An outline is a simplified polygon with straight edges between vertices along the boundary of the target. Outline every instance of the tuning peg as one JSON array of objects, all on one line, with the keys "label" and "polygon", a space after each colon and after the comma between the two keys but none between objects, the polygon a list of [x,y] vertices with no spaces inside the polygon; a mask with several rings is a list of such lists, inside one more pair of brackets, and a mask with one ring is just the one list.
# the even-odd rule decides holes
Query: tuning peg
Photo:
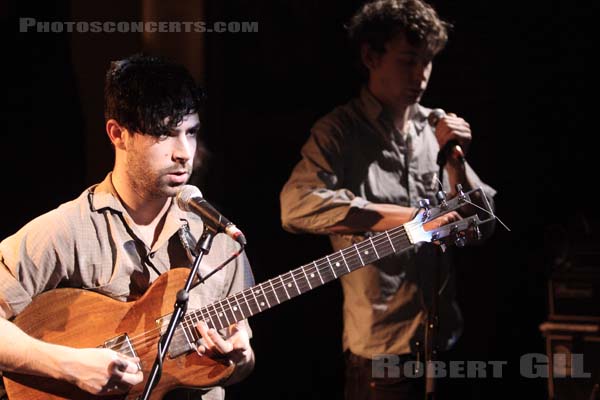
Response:
[{"label": "tuning peg", "polygon": [[477,240],[481,240],[482,238],[482,234],[480,230],[479,225],[473,220],[470,225],[473,229],[473,231]]},{"label": "tuning peg", "polygon": [[463,202],[467,200],[466,194],[464,193],[463,188],[461,184],[456,184],[456,189],[459,202]]},{"label": "tuning peg", "polygon": [[458,232],[458,227],[453,227],[451,231],[453,237],[454,243],[456,247],[464,247],[466,244],[466,239],[464,235],[461,235],[459,231]]},{"label": "tuning peg", "polygon": [[419,200],[419,207],[422,209],[424,209],[424,211],[422,215],[422,222],[427,221],[430,215],[430,201],[427,199],[423,199]]},{"label": "tuning peg", "polygon": [[445,209],[449,206],[448,205],[446,201],[447,196],[445,191],[441,190],[439,190],[436,194],[436,199],[437,199],[441,209]]}]

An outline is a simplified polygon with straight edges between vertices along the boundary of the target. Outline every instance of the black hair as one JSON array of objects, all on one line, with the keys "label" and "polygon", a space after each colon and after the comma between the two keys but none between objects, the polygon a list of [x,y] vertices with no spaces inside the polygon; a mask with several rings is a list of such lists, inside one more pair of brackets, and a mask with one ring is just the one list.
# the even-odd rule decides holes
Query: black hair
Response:
[{"label": "black hair", "polygon": [[346,26],[349,36],[359,51],[361,46],[366,43],[373,50],[379,53],[385,53],[385,44],[399,33],[404,34],[410,44],[416,46],[425,45],[433,54],[437,54],[445,45],[448,39],[447,32],[451,25],[440,19],[435,10],[425,2],[418,0],[376,0],[365,4],[351,19]]},{"label": "black hair", "polygon": [[118,61],[113,61],[106,74],[104,90],[104,108],[105,120],[113,119],[133,133],[147,134],[158,137],[166,134],[179,125],[185,116],[199,111],[205,97],[204,91],[197,85],[192,77],[184,67],[160,57],[137,54]]}]

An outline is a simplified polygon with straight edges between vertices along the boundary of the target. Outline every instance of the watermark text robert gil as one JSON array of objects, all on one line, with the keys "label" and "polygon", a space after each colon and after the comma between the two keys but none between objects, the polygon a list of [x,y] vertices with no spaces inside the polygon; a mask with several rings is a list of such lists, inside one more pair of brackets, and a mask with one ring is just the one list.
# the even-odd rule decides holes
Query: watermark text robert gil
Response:
[{"label": "watermark text robert gil", "polygon": [[[530,353],[520,357],[519,364],[521,377],[530,378],[549,378],[549,368],[552,368],[554,378],[589,378],[592,373],[584,371],[584,354],[572,354],[556,353],[550,358],[544,354]],[[508,365],[508,361],[483,361],[467,360],[437,361],[427,363],[427,375],[436,378],[485,378],[489,377],[502,379],[504,366]],[[400,357],[396,355],[379,355],[374,358],[372,365],[372,378],[397,378],[403,376],[416,378],[425,376],[425,363],[417,361],[400,362]]]}]

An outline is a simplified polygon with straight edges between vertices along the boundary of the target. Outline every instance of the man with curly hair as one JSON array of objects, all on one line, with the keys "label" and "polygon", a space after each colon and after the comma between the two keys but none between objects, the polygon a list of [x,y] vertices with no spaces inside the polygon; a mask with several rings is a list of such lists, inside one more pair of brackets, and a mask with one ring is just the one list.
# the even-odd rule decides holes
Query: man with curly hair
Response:
[{"label": "man with curly hair", "polygon": [[[203,231],[203,222],[199,217],[178,207],[173,198],[190,177],[199,148],[200,112],[202,92],[184,67],[157,57],[135,55],[111,64],[105,79],[105,128],[115,152],[115,167],[102,182],[87,189],[77,198],[31,221],[16,233],[0,242],[0,370],[64,380],[91,394],[99,395],[124,393],[144,380],[142,369],[149,371],[150,365],[139,366],[139,359],[105,348],[75,348],[48,343],[32,338],[9,320],[24,310],[38,294],[59,287],[84,288],[124,301],[139,298],[156,278],[173,267],[190,267],[194,258],[193,247]],[[197,327],[202,339],[197,348],[198,353],[229,357],[237,366],[227,383],[233,383],[245,377],[253,368],[254,358],[249,339],[251,332],[245,319],[220,333],[200,321]],[[189,309],[196,309],[253,285],[253,278],[247,258],[243,254],[201,285],[190,290]],[[224,235],[217,235],[209,252],[202,260],[200,269],[205,274],[239,249],[236,242]],[[188,399],[221,399],[225,396],[222,386],[185,394]]]},{"label": "man with curly hair", "polygon": [[[467,189],[482,187],[490,200],[496,191],[482,182],[461,154],[450,153],[441,178],[436,160],[440,151],[452,140],[466,150],[472,137],[470,126],[464,119],[453,114],[440,115],[437,124],[427,122],[432,110],[421,105],[420,100],[429,83],[434,58],[446,45],[448,24],[441,20],[433,8],[420,0],[379,0],[365,4],[353,17],[347,27],[351,39],[355,44],[365,80],[359,96],[318,120],[302,150],[302,159],[296,166],[280,195],[282,224],[286,230],[296,233],[304,232],[329,235],[333,248],[337,250],[350,246],[374,232],[384,231],[408,222],[416,216],[419,199],[428,199],[435,206],[440,179],[448,196],[454,196],[457,182]],[[424,380],[415,378],[423,373],[403,367],[423,360],[425,322],[432,305],[434,276],[440,273],[438,341],[434,345],[439,350],[448,349],[457,339],[461,330],[461,316],[454,300],[454,285],[449,253],[440,254],[435,245],[423,244],[401,254],[391,256],[341,277],[344,298],[343,311],[343,347],[346,353],[346,399],[411,399],[423,396]],[[454,212],[433,221],[437,226],[459,219],[460,215]]]}]

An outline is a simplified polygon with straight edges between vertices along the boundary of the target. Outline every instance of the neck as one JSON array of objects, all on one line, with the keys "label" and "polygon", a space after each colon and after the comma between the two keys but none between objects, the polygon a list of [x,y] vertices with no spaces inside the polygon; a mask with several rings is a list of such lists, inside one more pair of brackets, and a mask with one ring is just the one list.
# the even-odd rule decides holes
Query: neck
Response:
[{"label": "neck", "polygon": [[129,178],[124,174],[119,174],[116,168],[112,175],[112,182],[121,202],[136,225],[141,226],[156,226],[161,219],[165,214],[171,203],[171,198],[164,196],[160,197],[156,197],[150,194],[137,189],[129,182]]},{"label": "neck", "polygon": [[400,104],[387,96],[385,90],[380,90],[377,84],[369,81],[368,88],[372,95],[379,101],[386,112],[390,117],[395,127],[401,131],[406,131],[410,112],[410,104]]}]

